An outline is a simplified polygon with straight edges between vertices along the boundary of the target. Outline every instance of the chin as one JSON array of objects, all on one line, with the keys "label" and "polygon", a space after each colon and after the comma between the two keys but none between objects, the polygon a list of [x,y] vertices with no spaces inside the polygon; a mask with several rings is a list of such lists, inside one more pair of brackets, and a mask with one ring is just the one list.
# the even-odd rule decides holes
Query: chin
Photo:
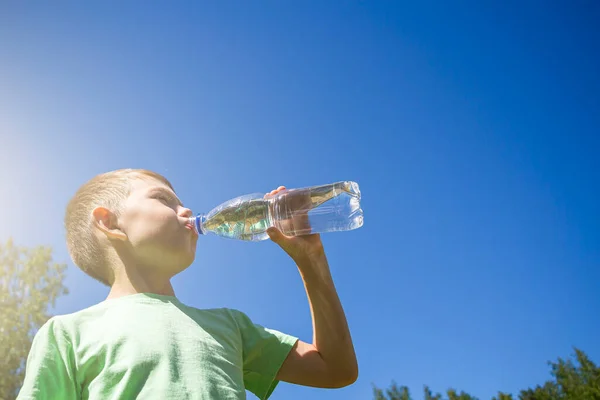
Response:
[{"label": "chin", "polygon": [[187,249],[173,249],[169,251],[165,249],[160,260],[159,265],[161,265],[168,270],[170,274],[175,275],[185,270],[192,265],[195,259],[196,254],[195,249],[191,250]]},{"label": "chin", "polygon": [[177,272],[178,273],[183,271],[191,266],[195,259],[195,254],[190,254],[192,255],[186,255],[185,257],[181,257],[178,261],[173,263],[172,265],[174,265]]}]

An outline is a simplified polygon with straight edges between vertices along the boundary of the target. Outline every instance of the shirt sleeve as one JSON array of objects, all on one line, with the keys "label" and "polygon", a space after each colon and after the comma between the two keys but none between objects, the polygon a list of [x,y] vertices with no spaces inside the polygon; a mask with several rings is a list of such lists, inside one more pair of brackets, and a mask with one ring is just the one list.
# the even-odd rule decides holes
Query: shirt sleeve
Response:
[{"label": "shirt sleeve", "polygon": [[279,382],[276,378],[277,373],[298,339],[292,336],[255,324],[242,312],[234,311],[234,316],[241,333],[243,352],[243,371],[245,388],[262,400],[268,399]]},{"label": "shirt sleeve", "polygon": [[65,333],[54,318],[42,326],[35,336],[27,359],[24,383],[18,395],[16,400],[37,400],[54,399],[75,400],[79,399],[75,377],[75,368],[72,347]]}]

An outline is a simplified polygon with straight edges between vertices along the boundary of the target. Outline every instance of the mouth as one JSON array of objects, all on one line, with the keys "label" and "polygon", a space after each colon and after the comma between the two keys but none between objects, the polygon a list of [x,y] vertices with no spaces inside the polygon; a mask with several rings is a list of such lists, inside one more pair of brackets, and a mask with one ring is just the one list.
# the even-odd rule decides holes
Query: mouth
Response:
[{"label": "mouth", "polygon": [[194,235],[196,236],[198,235],[194,226],[190,223],[186,223],[185,225],[186,229],[187,229],[191,230]]}]

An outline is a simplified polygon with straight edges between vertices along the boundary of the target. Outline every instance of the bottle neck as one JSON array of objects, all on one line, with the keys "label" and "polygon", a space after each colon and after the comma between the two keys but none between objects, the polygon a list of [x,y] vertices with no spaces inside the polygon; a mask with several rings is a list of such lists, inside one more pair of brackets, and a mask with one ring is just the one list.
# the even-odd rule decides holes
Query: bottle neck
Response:
[{"label": "bottle neck", "polygon": [[204,214],[199,214],[195,216],[194,216],[189,219],[192,226],[199,235],[205,235],[206,231],[204,227],[204,223],[206,220],[206,215]]}]

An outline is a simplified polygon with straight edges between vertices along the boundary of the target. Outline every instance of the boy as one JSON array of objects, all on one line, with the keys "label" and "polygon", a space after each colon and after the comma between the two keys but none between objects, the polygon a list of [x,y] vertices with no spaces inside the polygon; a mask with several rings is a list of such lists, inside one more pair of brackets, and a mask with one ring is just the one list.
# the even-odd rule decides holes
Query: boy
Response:
[{"label": "boy", "polygon": [[[74,263],[89,275],[111,288],[106,301],[73,314],[53,317],[36,333],[27,362],[25,381],[17,399],[27,399],[245,399],[246,388],[261,399],[268,399],[279,381],[324,388],[337,388],[349,385],[357,379],[357,362],[345,316],[334,286],[319,235],[288,237],[272,227],[268,234],[295,262],[305,285],[313,321],[313,344],[308,344],[288,335],[253,324],[241,311],[229,309],[202,310],[184,305],[176,298],[170,279],[190,265],[195,257],[197,235],[187,220],[192,212],[183,206],[165,177],[147,170],[119,170],[96,176],[80,188],[68,205],[65,220],[68,248]],[[272,195],[286,188],[280,186]]]}]

